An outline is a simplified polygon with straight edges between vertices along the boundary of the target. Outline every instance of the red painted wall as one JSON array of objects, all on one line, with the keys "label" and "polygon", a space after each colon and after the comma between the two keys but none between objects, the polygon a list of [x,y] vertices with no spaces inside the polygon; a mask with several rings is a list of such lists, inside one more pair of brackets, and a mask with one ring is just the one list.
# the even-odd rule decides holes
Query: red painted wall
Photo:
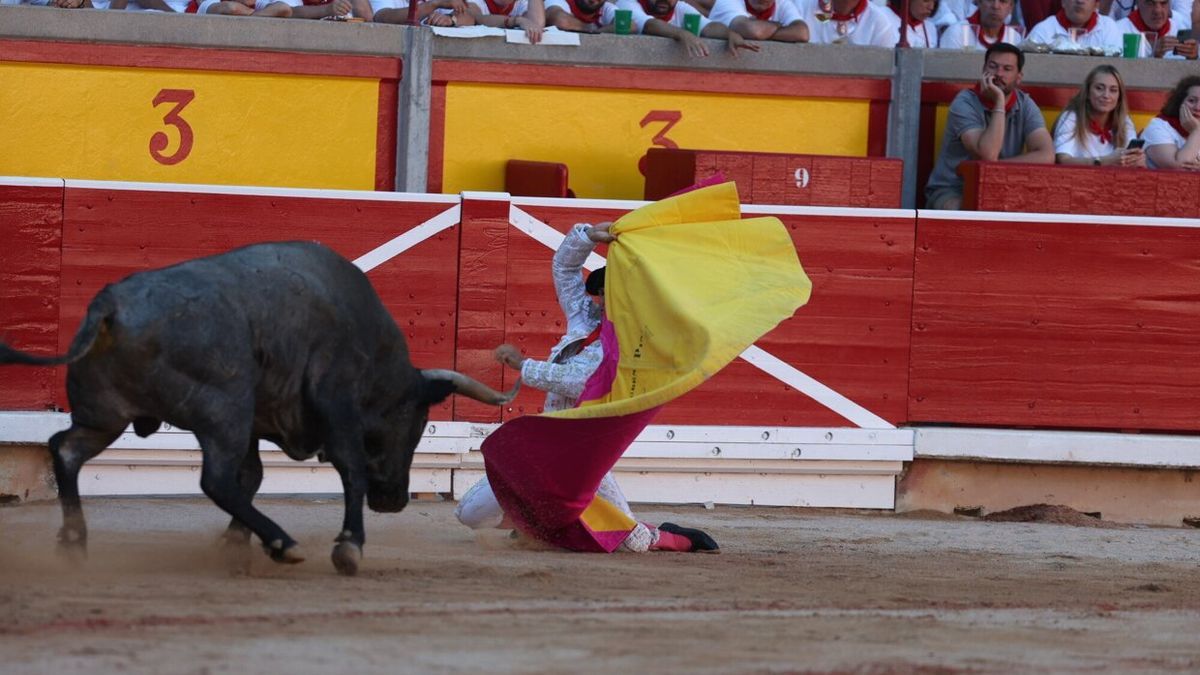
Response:
[{"label": "red painted wall", "polygon": [[[62,230],[63,186],[0,186],[0,279],[0,337],[13,347],[41,355],[55,355],[58,344],[60,249]],[[20,367],[6,367],[0,374],[0,409],[44,409],[53,407],[60,377],[54,368]]]}]

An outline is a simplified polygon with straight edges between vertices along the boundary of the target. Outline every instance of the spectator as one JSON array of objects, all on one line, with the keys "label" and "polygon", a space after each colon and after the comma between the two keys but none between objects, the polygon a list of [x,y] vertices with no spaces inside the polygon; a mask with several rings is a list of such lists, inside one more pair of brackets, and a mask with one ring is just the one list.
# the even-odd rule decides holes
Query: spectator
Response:
[{"label": "spectator", "polygon": [[939,41],[939,47],[950,49],[970,49],[982,51],[994,44],[1001,42],[1017,45],[1022,41],[1022,35],[1017,28],[1007,23],[1014,7],[1014,0],[979,0],[977,10],[963,21],[946,28]]},{"label": "spectator", "polygon": [[355,16],[371,22],[373,16],[373,11],[369,0],[302,0],[301,4],[292,6],[292,18],[323,19],[329,17],[344,17]]},{"label": "spectator", "polygon": [[[1193,24],[1192,14],[1193,0],[1170,0],[1171,12],[1171,17],[1178,30],[1191,28]],[[1100,12],[1118,21],[1129,16],[1136,7],[1136,0],[1101,0],[1099,8]]]},{"label": "spectator", "polygon": [[1053,17],[1061,11],[1063,6],[1061,0],[1018,0],[1016,11],[1026,34],[1034,27],[1046,20]]},{"label": "spectator", "polygon": [[699,57],[709,56],[708,48],[705,42],[685,28],[685,17],[693,14],[698,22],[700,37],[726,39],[730,54],[736,57],[740,48],[759,52],[759,45],[746,42],[745,38],[723,24],[710,21],[687,2],[681,4],[676,0],[619,0],[618,9],[626,9],[631,12],[633,30],[638,33],[668,37],[679,41],[689,55]]},{"label": "spectator", "polygon": [[[938,8],[939,0],[908,0],[909,8],[909,16],[906,21],[907,40],[910,48],[935,48],[939,46],[939,37],[938,30],[931,17],[935,14]],[[902,17],[904,0],[888,0],[888,5],[892,11],[894,20],[889,22],[898,43],[900,22]]]},{"label": "spectator", "polygon": [[[488,26],[523,30],[531,44],[539,44],[544,30],[544,19],[540,22],[535,22],[530,15],[530,4],[528,0],[469,0],[468,12],[472,14],[477,24]],[[540,0],[535,3],[541,7]]]},{"label": "spectator", "polygon": [[1152,58],[1197,59],[1197,41],[1192,39],[1181,41],[1176,38],[1179,28],[1173,17],[1169,0],[1137,0],[1134,10],[1126,17],[1117,22],[1118,31],[1123,34],[1130,33],[1153,34],[1155,38],[1142,40],[1139,56],[1143,58]]},{"label": "spectator", "polygon": [[896,17],[887,7],[867,0],[803,0],[802,17],[808,26],[811,42],[819,44],[849,44],[863,46],[894,47],[899,38],[898,23],[894,23]]},{"label": "spectator", "polygon": [[940,30],[964,21],[977,10],[974,0],[939,0],[937,8],[932,17],[933,22],[937,25]]},{"label": "spectator", "polygon": [[[287,18],[291,16],[292,8],[288,3],[281,0],[191,0],[186,13],[244,16],[253,16],[275,18]],[[123,0],[113,0],[114,5]],[[84,0],[90,2],[96,0]]]},{"label": "spectator", "polygon": [[[433,25],[457,26],[462,25],[474,25],[474,20],[467,10],[466,0],[421,0],[417,6],[415,19],[419,22],[428,22],[433,14],[442,14],[446,16],[442,21],[432,20]],[[374,22],[397,24],[404,24],[409,22],[409,0],[370,0]]]},{"label": "spectator", "polygon": [[725,25],[731,30],[750,40],[768,40],[784,42],[809,42],[809,28],[801,17],[801,13],[792,0],[715,0],[709,17],[712,21]]},{"label": "spectator", "polygon": [[1124,83],[1117,69],[1110,65],[1100,65],[1089,72],[1079,92],[1071,99],[1054,124],[1054,142],[1057,162],[1061,164],[1075,164],[1101,166],[1145,167],[1144,152],[1139,148],[1127,148],[1128,141],[1136,137],[1136,129],[1129,115]]},{"label": "spectator", "polygon": [[1098,0],[1063,0],[1062,8],[1055,15],[1040,22],[1031,29],[1026,38],[1027,42],[1046,45],[1061,44],[1066,41],[1074,42],[1082,47],[1103,49],[1108,53],[1120,54],[1122,47],[1122,35],[1111,18],[1101,15],[1098,11]]},{"label": "spectator", "polygon": [[602,0],[545,0],[546,24],[563,30],[589,33],[614,32],[615,5]]},{"label": "spectator", "polygon": [[960,91],[951,103],[941,152],[926,187],[926,207],[933,209],[960,209],[962,202],[963,183],[956,171],[963,160],[974,159],[991,161],[1000,160],[1034,163],[1053,163],[1054,147],[1050,134],[1046,131],[1041,111],[1029,96],[1018,88],[1022,78],[1024,55],[1016,46],[1001,42],[987,48],[981,80],[974,89]]},{"label": "spectator", "polygon": [[1148,167],[1158,169],[1200,169],[1200,133],[1194,133],[1200,124],[1200,76],[1191,75],[1183,78],[1175,85],[1159,115],[1150,121],[1142,134]]}]

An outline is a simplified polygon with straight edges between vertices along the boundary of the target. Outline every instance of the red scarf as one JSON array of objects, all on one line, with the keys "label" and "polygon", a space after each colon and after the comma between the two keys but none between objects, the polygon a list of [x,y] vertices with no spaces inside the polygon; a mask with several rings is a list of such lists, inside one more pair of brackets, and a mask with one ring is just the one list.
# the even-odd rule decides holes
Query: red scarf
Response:
[{"label": "red scarf", "polygon": [[[1005,103],[1005,110],[1006,114],[1012,110],[1015,105],[1017,97],[1015,90],[1008,97]],[[991,105],[984,97],[980,88],[980,85],[976,84],[974,92],[985,108]]]},{"label": "red scarf", "polygon": [[668,23],[672,20],[675,9],[674,6],[668,14],[661,16],[657,15],[653,12],[648,0],[638,0],[642,8],[647,15]]},{"label": "red scarf", "polygon": [[744,0],[744,5],[747,12],[757,19],[763,21],[770,21],[776,9],[776,3],[772,2],[770,6],[762,11],[758,11],[752,8],[748,0]]},{"label": "red scarf", "polygon": [[844,14],[833,12],[831,18],[835,21],[843,22],[852,20],[857,22],[861,16],[865,13],[868,7],[869,0],[860,0],[856,6],[852,9],[850,13]]},{"label": "red scarf", "polygon": [[1005,35],[1006,27],[1002,25],[999,30],[997,37],[993,40],[987,37],[981,24],[978,10],[967,19],[968,24],[977,26],[976,35],[979,42],[985,49],[989,48],[994,45],[1000,43]]},{"label": "red scarf", "polygon": [[495,15],[500,15],[509,16],[517,4],[515,0],[507,5],[501,5],[491,0],[485,0],[485,3],[490,14]]},{"label": "red scarf", "polygon": [[1100,141],[1105,144],[1111,144],[1113,141],[1115,129],[1111,128],[1102,128],[1098,123],[1091,119],[1088,120],[1090,134],[1091,133],[1099,137]]},{"label": "red scarf", "polygon": [[1171,25],[1170,18],[1157,30],[1148,27],[1141,16],[1139,10],[1135,8],[1128,17],[1131,23],[1141,32],[1156,32],[1159,38],[1164,37],[1169,33]]},{"label": "red scarf", "polygon": [[185,10],[185,13],[190,14],[194,14],[198,13],[199,5],[199,0],[190,0],[190,1]]},{"label": "red scarf", "polygon": [[571,13],[579,20],[589,24],[599,24],[603,8],[603,4],[595,11],[591,13],[586,13],[577,5],[575,0],[567,0]]},{"label": "red scarf", "polygon": [[[908,28],[914,29],[923,25],[924,21],[911,17],[911,12],[907,20]],[[897,17],[901,17],[901,12],[902,10],[896,7],[889,5],[889,6]]]},{"label": "red scarf", "polygon": [[[1069,29],[1074,27],[1068,18],[1064,10],[1060,9],[1055,16],[1061,26],[1065,29]],[[1085,33],[1090,33],[1095,27],[1098,21],[1098,12],[1094,12],[1082,28]]]},{"label": "red scarf", "polygon": [[1156,117],[1165,121],[1185,139],[1189,138],[1189,132],[1183,128],[1178,116],[1167,116],[1160,114],[1156,116]]}]

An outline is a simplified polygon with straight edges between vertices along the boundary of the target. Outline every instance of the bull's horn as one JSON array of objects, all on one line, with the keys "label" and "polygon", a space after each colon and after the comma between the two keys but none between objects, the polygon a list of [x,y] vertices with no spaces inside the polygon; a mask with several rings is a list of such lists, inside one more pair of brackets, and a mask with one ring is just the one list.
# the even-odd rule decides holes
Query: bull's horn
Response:
[{"label": "bull's horn", "polygon": [[504,405],[515,399],[520,388],[521,381],[519,376],[512,390],[505,393],[501,393],[470,377],[456,371],[440,369],[421,370],[422,376],[429,380],[447,380],[453,383],[456,393],[487,404],[496,405]]}]

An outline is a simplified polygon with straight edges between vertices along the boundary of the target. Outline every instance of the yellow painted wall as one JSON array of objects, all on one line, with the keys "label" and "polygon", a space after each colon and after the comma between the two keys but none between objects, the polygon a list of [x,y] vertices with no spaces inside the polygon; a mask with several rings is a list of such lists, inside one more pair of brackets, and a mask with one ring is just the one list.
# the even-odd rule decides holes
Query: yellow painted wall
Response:
[{"label": "yellow painted wall", "polygon": [[[0,62],[0,169],[0,174],[91,179],[361,189],[374,189],[379,81],[370,79]],[[192,92],[194,98],[178,111],[179,125],[165,123],[177,102],[152,103],[165,90]],[[192,131],[192,147],[185,157],[180,154],[182,124]],[[157,162],[151,150],[152,139],[161,132],[163,143],[156,154],[175,164]],[[173,98],[180,102],[187,94],[177,94]]]},{"label": "yellow painted wall", "polygon": [[676,112],[679,119],[664,135],[682,148],[866,156],[870,104],[865,101],[692,93],[461,83],[447,85],[443,183],[443,191],[484,190],[498,191],[504,188],[504,164],[509,159],[562,162],[569,166],[571,187],[580,198],[641,199],[645,183],[637,163],[668,123],[657,121],[641,124],[653,111]]}]

